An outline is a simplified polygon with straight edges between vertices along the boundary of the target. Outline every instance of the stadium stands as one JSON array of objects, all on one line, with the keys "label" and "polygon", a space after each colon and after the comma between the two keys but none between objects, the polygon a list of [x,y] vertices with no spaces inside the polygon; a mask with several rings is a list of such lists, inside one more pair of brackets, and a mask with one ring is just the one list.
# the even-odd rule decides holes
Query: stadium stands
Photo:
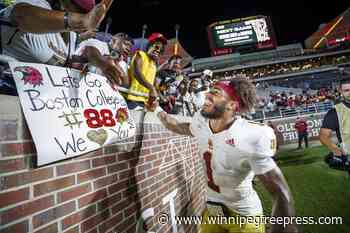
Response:
[{"label": "stadium stands", "polygon": [[287,109],[283,108],[284,109],[278,109],[274,111],[267,111],[263,109],[255,111],[250,117],[254,120],[258,121],[265,120],[263,121],[268,120],[280,118],[292,117],[297,116],[310,115],[320,113],[324,113],[331,109],[334,106],[332,102],[326,102],[322,103],[318,103],[307,105],[306,106]]},{"label": "stadium stands", "polygon": [[[192,67],[193,71],[198,72],[205,69],[219,69],[236,66],[243,66],[252,64],[256,64],[269,61],[273,61],[280,60],[284,58],[293,57],[298,56],[303,54],[303,49],[301,44],[292,44],[290,45],[280,46],[273,50],[249,53],[250,54],[242,54],[236,53],[217,57],[213,57],[196,59],[192,61]],[[195,72],[192,76],[196,76]]]},{"label": "stadium stands", "polygon": [[[233,77],[239,74],[243,74],[254,79],[261,78],[269,78],[273,76],[284,75],[280,78],[286,78],[285,74],[293,74],[316,69],[324,69],[329,70],[329,68],[336,68],[336,66],[350,63],[350,49],[338,51],[314,54],[310,54],[291,57],[281,57],[277,60],[265,60],[259,56],[256,57],[256,62],[252,62],[251,64],[227,66],[224,68],[214,70],[214,77],[220,77],[224,76],[229,77]],[[190,73],[190,77],[195,77],[201,74],[199,72]],[[222,56],[223,66],[225,63],[226,57],[234,55]],[[194,60],[193,63],[193,68],[194,70],[198,61]],[[219,63],[218,56],[211,59],[218,59],[213,64]],[[253,53],[249,56],[257,55]],[[260,52],[261,53],[265,53],[268,51]],[[237,55],[237,59],[239,60],[239,56]],[[207,67],[212,67],[208,65]]]}]

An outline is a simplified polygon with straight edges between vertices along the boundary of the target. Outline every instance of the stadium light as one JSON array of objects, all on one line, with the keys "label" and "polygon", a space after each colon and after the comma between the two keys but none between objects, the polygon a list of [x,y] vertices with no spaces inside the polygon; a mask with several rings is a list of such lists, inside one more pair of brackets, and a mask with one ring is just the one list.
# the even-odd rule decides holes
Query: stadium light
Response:
[{"label": "stadium light", "polygon": [[145,23],[142,27],[142,37],[141,50],[144,50],[144,41],[147,29],[148,28],[146,24]]},{"label": "stadium light", "polygon": [[314,49],[316,49],[325,38],[330,34],[339,23],[343,20],[343,16],[341,16],[333,25],[324,35],[316,44],[313,48]]},{"label": "stadium light", "polygon": [[174,54],[177,55],[178,53],[178,35],[180,27],[179,23],[178,25],[177,23],[175,26],[175,38],[176,40],[174,48]]}]

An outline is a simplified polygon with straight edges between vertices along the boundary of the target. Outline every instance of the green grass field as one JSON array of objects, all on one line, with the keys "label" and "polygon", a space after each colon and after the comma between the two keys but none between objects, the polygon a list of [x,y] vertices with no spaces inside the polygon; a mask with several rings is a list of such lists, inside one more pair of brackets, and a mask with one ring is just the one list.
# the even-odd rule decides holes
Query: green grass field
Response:
[{"label": "green grass field", "polygon": [[[294,197],[297,216],[312,216],[316,217],[325,216],[338,216],[342,217],[342,224],[334,225],[304,225],[300,226],[301,232],[306,233],[350,233],[350,177],[347,172],[330,169],[327,164],[323,161],[323,157],[329,152],[324,147],[320,146],[303,150],[288,150],[282,151],[277,154],[277,162],[284,174],[292,191]],[[263,202],[264,210],[266,215],[270,215],[271,211],[271,205],[272,201],[270,196],[258,182],[256,188]]]}]

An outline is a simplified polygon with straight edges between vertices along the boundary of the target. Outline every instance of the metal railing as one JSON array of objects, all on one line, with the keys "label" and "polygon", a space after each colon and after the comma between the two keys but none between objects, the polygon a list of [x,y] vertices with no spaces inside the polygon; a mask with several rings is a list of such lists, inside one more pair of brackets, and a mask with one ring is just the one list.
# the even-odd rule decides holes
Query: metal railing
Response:
[{"label": "metal railing", "polygon": [[324,102],[322,103],[317,103],[305,106],[301,106],[294,108],[280,108],[274,111],[258,110],[253,114],[250,114],[254,121],[255,120],[259,121],[260,120],[266,120],[282,118],[297,116],[307,115],[312,114],[326,112],[334,107],[334,104],[331,102]]}]

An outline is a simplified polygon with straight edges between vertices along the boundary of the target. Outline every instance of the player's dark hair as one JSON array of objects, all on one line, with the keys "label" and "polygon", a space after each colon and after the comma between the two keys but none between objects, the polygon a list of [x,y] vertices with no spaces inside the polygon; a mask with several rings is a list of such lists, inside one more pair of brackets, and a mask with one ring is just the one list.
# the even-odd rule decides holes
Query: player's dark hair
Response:
[{"label": "player's dark hair", "polygon": [[244,113],[246,112],[250,112],[254,107],[257,101],[256,94],[256,89],[254,84],[245,77],[237,77],[230,81],[230,85],[234,88],[237,94],[241,98],[241,102],[240,111]]},{"label": "player's dark hair", "polygon": [[350,84],[350,76],[343,78],[340,80],[340,86],[344,84]]}]

